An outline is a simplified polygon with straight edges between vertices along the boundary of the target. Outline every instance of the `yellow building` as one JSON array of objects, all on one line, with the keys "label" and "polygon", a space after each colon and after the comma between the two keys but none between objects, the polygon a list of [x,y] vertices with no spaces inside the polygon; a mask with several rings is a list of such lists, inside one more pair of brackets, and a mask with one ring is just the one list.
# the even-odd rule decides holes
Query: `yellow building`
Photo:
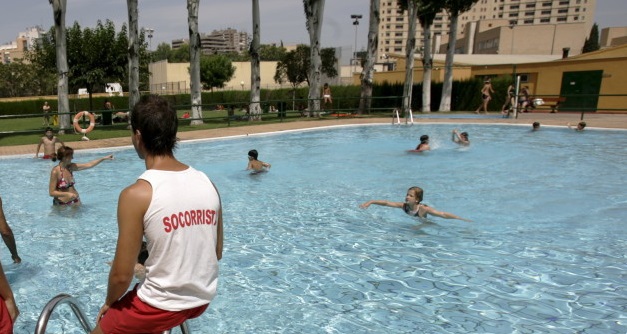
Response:
[{"label": "yellow building", "polygon": [[[565,99],[560,105],[559,111],[595,111],[613,113],[627,113],[627,71],[627,44],[571,57],[564,58],[554,55],[455,55],[454,72],[454,80],[489,77],[521,76],[521,86],[528,86],[532,96],[549,99],[561,97]],[[375,72],[374,81],[380,84],[386,81],[392,83],[403,83],[405,76],[405,60],[400,56],[391,55],[390,59],[396,58],[395,71]],[[434,60],[432,82],[442,82],[444,77],[444,55],[437,55]],[[413,79],[414,83],[422,83],[422,61],[416,58]]]}]

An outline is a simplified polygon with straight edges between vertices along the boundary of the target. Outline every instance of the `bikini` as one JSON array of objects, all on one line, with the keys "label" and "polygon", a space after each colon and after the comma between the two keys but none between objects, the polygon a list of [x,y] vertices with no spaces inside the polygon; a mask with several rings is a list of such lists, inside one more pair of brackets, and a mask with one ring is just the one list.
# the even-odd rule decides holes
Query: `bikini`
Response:
[{"label": "bikini", "polygon": [[[64,178],[63,173],[63,168],[59,165],[61,176],[61,177],[57,182],[56,189],[59,190],[66,190],[74,186],[75,182],[74,181],[70,182],[69,182]],[[78,195],[77,197],[67,202],[63,202],[56,198],[53,199],[53,204],[56,205],[69,205],[80,202]],[[68,172],[69,172],[71,176],[73,176],[71,171],[68,168]]]},{"label": "bikini", "polygon": [[418,204],[417,209],[416,211],[411,211],[408,204],[406,203],[403,204],[403,209],[406,214],[413,216],[425,218],[419,215],[420,209],[420,208],[422,205],[423,204]]}]

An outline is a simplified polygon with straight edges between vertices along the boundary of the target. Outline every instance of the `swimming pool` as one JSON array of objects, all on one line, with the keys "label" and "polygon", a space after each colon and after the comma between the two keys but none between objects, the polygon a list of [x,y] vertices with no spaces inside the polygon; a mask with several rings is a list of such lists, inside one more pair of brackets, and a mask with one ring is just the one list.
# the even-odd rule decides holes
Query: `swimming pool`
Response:
[{"label": "swimming pool", "polygon": [[[547,127],[535,133],[522,126],[422,124],[396,126],[384,124],[243,137],[181,144],[176,156],[210,175],[222,194],[225,212],[225,245],[218,296],[204,316],[189,322],[193,333],[624,333],[627,329],[627,227],[627,196],[624,178],[627,173],[627,132],[586,130],[582,133]],[[44,303],[63,291],[78,298],[92,322],[106,295],[107,276],[117,234],[115,213],[118,193],[145,169],[131,149],[75,152],[75,161],[83,162],[113,151],[117,159],[76,174],[77,188],[85,205],[78,210],[54,210],[46,191],[52,161],[34,161],[30,156],[1,159],[0,188],[8,221],[14,231],[23,264],[13,265],[4,245],[0,245],[3,264],[21,311],[14,333],[32,333]],[[401,210],[375,206],[363,211],[358,204],[370,199],[404,200],[405,191],[415,184],[425,189],[425,204],[472,219],[473,223],[435,218],[425,223],[405,215]],[[48,324],[48,333],[83,333],[68,306],[61,306]],[[245,172],[248,149],[258,149],[260,159],[272,163],[271,172],[251,176]],[[450,131],[455,127],[470,133],[471,147],[461,149],[450,142]],[[430,135],[432,151],[421,155],[404,152],[415,147],[421,134]]]}]

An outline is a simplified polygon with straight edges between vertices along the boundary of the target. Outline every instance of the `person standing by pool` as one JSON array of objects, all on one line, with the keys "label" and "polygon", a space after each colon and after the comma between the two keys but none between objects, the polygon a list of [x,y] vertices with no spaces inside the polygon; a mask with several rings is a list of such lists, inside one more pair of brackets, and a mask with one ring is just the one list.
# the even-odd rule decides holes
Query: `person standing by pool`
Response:
[{"label": "person standing by pool", "polygon": [[417,152],[421,152],[430,150],[429,141],[429,136],[427,135],[422,135],[420,138],[420,142],[416,148],[415,151]]},{"label": "person standing by pool", "polygon": [[495,93],[494,92],[494,91],[491,84],[491,80],[487,77],[484,82],[484,84],[481,90],[482,103],[477,109],[475,112],[477,115],[481,109],[483,109],[485,114],[488,114],[488,104],[491,99],[491,94]]},{"label": "person standing by pool", "polygon": [[332,98],[330,86],[329,87],[328,83],[325,83],[323,87],[323,103],[324,103],[323,107],[327,108],[327,104],[332,104]]},{"label": "person standing by pool", "polygon": [[20,313],[18,308],[10,285],[3,270],[1,263],[0,265],[0,298],[1,296],[0,305],[0,333],[13,333],[13,325]]},{"label": "person standing by pool", "polygon": [[75,183],[73,175],[73,171],[80,171],[94,167],[106,160],[112,160],[114,155],[110,155],[85,163],[76,163],[72,162],[74,150],[66,146],[62,146],[57,151],[57,159],[60,161],[58,165],[52,168],[49,183],[49,194],[53,199],[53,205],[80,205],[80,200],[79,195],[74,186]]},{"label": "person standing by pool", "polygon": [[12,259],[14,263],[21,263],[21,258],[19,257],[15,240],[12,230],[8,224],[3,210],[2,202],[2,198],[0,196],[0,233],[2,237],[3,241],[9,250],[11,254]]},{"label": "person standing by pool", "polygon": [[44,148],[44,154],[42,158],[45,159],[52,159],[52,161],[56,161],[55,147],[58,142],[62,147],[64,144],[58,137],[54,136],[53,131],[51,127],[46,127],[44,136],[40,140],[36,151],[35,158],[37,158],[42,144]]},{"label": "person standing by pool", "polygon": [[457,129],[452,130],[452,141],[458,144],[466,146],[471,144],[470,143],[467,132],[463,132],[459,133]]},{"label": "person standing by pool", "polygon": [[[97,326],[91,333],[160,333],[180,325],[186,320],[200,316],[207,308],[217,292],[219,261],[222,257],[223,245],[222,210],[220,196],[212,181],[203,173],[177,160],[173,154],[177,141],[177,131],[178,121],[176,112],[165,99],[155,95],[141,97],[131,113],[131,139],[139,158],[144,160],[146,170],[136,182],[121,191],[118,202],[118,237],[116,249],[109,276],[106,299],[97,316]],[[127,292],[133,277],[143,237],[146,241],[148,255],[145,263],[146,277],[132,290]]]},{"label": "person standing by pool", "polygon": [[360,205],[361,208],[366,209],[372,204],[377,205],[397,208],[401,208],[408,215],[422,218],[426,218],[428,214],[447,219],[456,219],[471,222],[469,219],[463,218],[451,213],[440,211],[421,203],[423,199],[423,189],[415,186],[408,189],[406,195],[405,202],[395,202],[384,200],[370,200]]},{"label": "person standing by pool", "polygon": [[50,122],[50,112],[51,108],[47,101],[45,101],[43,107],[42,106],[43,116],[43,122],[42,124],[46,127],[48,127]]},{"label": "person standing by pool", "polygon": [[258,151],[254,149],[248,152],[248,157],[249,161],[246,170],[251,170],[255,173],[266,171],[270,168],[271,168],[271,164],[268,163],[263,161],[258,160]]}]

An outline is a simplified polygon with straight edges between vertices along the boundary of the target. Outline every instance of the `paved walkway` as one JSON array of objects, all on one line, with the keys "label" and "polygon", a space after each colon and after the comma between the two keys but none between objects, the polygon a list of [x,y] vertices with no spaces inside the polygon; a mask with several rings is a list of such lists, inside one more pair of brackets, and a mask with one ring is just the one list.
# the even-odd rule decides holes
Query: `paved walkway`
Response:
[{"label": "paved walkway", "polygon": [[[180,132],[178,136],[182,141],[186,140],[238,136],[250,134],[331,126],[353,124],[392,124],[392,118],[342,118],[340,119],[306,119],[302,121],[233,127],[207,130]],[[567,123],[576,124],[580,121],[580,113],[533,113],[519,114],[518,118],[502,118],[496,112],[486,116],[468,117],[475,114],[461,114],[457,113],[451,114],[449,118],[443,118],[444,113],[439,113],[429,114],[417,114],[415,124],[426,123],[511,124],[523,124],[531,126],[534,121],[538,121],[543,125],[566,126]],[[627,114],[587,114],[584,118],[588,128],[604,128],[627,129]],[[75,150],[93,148],[128,146],[132,144],[130,137],[67,143]],[[36,143],[31,145],[9,146],[0,147],[0,156],[34,154],[36,149]],[[434,118],[422,118],[430,116]],[[401,122],[406,121],[401,118]]]}]

